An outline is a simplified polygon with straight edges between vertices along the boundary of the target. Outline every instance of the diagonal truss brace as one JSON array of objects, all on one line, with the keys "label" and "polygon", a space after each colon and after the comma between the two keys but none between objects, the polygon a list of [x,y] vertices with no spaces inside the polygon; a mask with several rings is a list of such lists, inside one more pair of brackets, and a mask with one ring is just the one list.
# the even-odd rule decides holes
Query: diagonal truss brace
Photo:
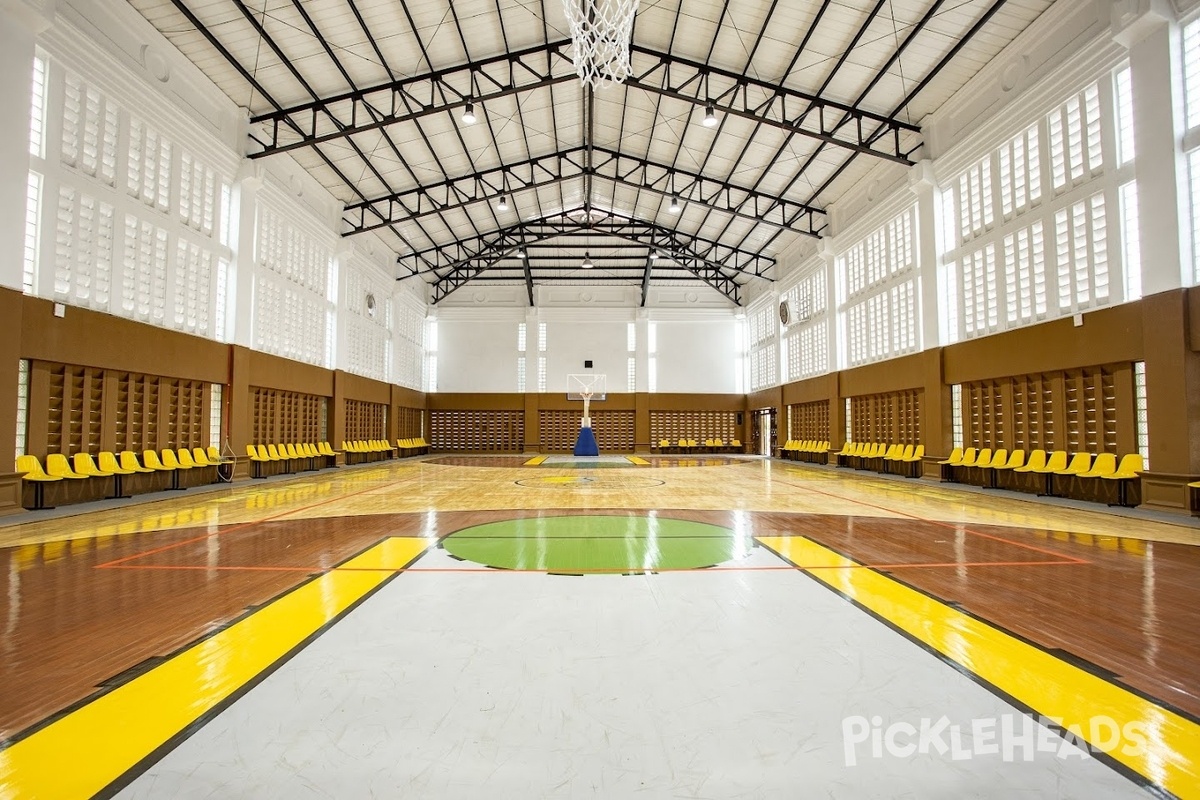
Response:
[{"label": "diagonal truss brace", "polygon": [[[399,256],[396,261],[408,270],[410,276],[432,273],[441,276],[443,271],[471,260],[494,250],[507,234],[544,231],[549,234],[538,241],[562,235],[578,233],[615,236],[642,246],[652,246],[665,251],[685,250],[694,258],[716,269],[765,278],[767,273],[776,263],[774,258],[695,235],[687,234],[615,212],[604,212],[604,217],[598,220],[576,219],[573,212],[563,212],[529,220],[514,226]],[[529,240],[514,239],[511,246],[534,243]]]},{"label": "diagonal truss brace", "polygon": [[[903,143],[904,134],[920,134],[919,127],[889,117],[747,76],[631,43],[630,52],[637,55],[634,73],[624,82],[628,86],[702,106],[711,102],[715,111],[736,116],[857,152],[908,165],[915,163],[910,157],[921,143]],[[650,61],[649,66],[639,68],[638,62]]]},{"label": "diagonal truss brace", "polygon": [[572,43],[566,39],[456,66],[318,100],[253,117],[250,122],[257,130],[250,136],[263,149],[250,154],[249,158],[259,158],[344,138],[356,133],[364,132],[453,110],[470,101],[482,104],[486,101],[578,79],[566,50]]},{"label": "diagonal truss brace", "polygon": [[592,147],[592,166],[586,164],[586,147],[581,147],[529,159],[410,189],[367,201],[346,205],[344,215],[347,236],[494,199],[500,195],[552,185],[584,175],[588,175],[664,196],[676,195],[688,202],[699,202],[715,211],[817,237],[827,225],[824,211],[805,204],[601,147]]},{"label": "diagonal truss brace", "polygon": [[[735,278],[740,274],[764,277],[763,273],[776,263],[772,258],[686,236],[654,224],[629,218],[613,217],[603,222],[593,223],[576,221],[564,214],[524,223],[442,247],[399,258],[401,264],[410,259],[418,259],[437,265],[422,271],[434,274],[434,303],[438,302],[503,259],[512,256],[518,247],[569,235],[605,235],[668,253],[673,260],[736,304],[740,305],[740,284]],[[709,255],[720,255],[735,261],[735,265],[711,260]],[[422,272],[408,265],[412,275]]]}]

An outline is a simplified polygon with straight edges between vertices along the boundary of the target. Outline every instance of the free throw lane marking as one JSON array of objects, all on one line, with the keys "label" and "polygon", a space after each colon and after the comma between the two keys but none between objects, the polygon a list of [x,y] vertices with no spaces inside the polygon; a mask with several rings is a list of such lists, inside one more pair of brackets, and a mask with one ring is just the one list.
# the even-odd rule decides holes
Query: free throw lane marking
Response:
[{"label": "free throw lane marking", "polygon": [[635,465],[642,466],[649,466],[650,462],[640,457],[636,456],[626,456],[627,460],[631,463]]},{"label": "free throw lane marking", "polygon": [[219,708],[255,679],[340,616],[428,548],[428,540],[412,538],[389,538],[342,565],[350,569],[330,571],[295,589],[225,629],[183,651],[162,664],[77,709],[0,752],[0,798],[87,798],[100,792],[209,713]]},{"label": "free throw lane marking", "polygon": [[523,466],[538,466],[542,464],[547,460],[547,456],[538,456],[532,458],[525,462]]},{"label": "free throw lane marking", "polygon": [[[1061,721],[1061,726],[1149,781],[1182,798],[1200,798],[1200,725],[1155,703],[1107,681],[878,572],[862,568],[856,562],[803,537],[756,537],[758,541],[791,563],[808,565],[807,573],[1000,690],[1042,716]],[[1094,741],[1093,719],[1110,719],[1120,728],[1115,744],[1107,728],[1102,732],[1107,741]],[[1138,731],[1145,738],[1140,743],[1128,733]]]}]

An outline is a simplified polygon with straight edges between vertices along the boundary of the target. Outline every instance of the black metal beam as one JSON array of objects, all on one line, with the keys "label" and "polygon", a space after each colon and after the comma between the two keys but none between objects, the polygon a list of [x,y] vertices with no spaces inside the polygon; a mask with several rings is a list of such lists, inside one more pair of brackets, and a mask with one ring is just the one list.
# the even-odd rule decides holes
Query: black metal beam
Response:
[{"label": "black metal beam", "polygon": [[[576,236],[599,235],[614,237],[642,246],[655,248],[669,255],[682,251],[713,268],[765,278],[765,273],[775,265],[775,259],[753,251],[737,249],[707,238],[668,229],[655,223],[609,212],[600,220],[575,219],[568,212],[523,222],[506,228],[399,256],[396,262],[407,267],[411,275],[432,272],[441,276],[441,271],[502,249],[515,250],[518,246],[531,244],[559,236]],[[428,266],[424,269],[418,266],[418,262]]]},{"label": "black metal beam", "polygon": [[345,235],[352,235],[494,199],[502,194],[511,195],[522,190],[539,188],[580,176],[600,178],[665,196],[679,196],[682,200],[702,203],[711,210],[817,237],[828,224],[823,210],[778,196],[684,170],[673,170],[668,166],[606,148],[592,147],[592,169],[587,166],[587,147],[582,147],[503,165],[346,206],[344,211]]},{"label": "black metal beam", "polygon": [[646,263],[644,268],[641,285],[641,290],[640,307],[645,307],[647,302],[652,270],[655,259],[649,254],[646,259]]},{"label": "black metal beam", "polygon": [[[580,222],[561,215],[555,218],[524,223],[484,236],[400,258],[401,262],[412,259],[436,265],[427,271],[437,275],[433,283],[435,304],[512,254],[520,246],[565,236],[606,236],[665,251],[671,259],[739,306],[741,284],[735,279],[739,274],[763,277],[762,273],[774,264],[774,259],[745,251],[731,252],[723,245],[685,236],[645,221],[613,218],[606,222]],[[735,265],[712,260],[712,254],[734,259]],[[755,272],[746,271],[746,265],[757,264]],[[409,267],[411,275],[421,274],[421,270]],[[736,264],[737,259],[745,260],[747,264]],[[734,275],[726,274],[732,268]]]},{"label": "black metal beam", "polygon": [[903,133],[920,134],[919,127],[896,119],[747,76],[635,44],[630,47],[632,54],[637,54],[652,62],[648,68],[637,70],[625,81],[626,85],[701,106],[711,102],[715,110],[857,152],[908,165],[914,163],[909,157],[920,145],[903,146],[900,139]]},{"label": "black metal beam", "polygon": [[[512,52],[325,98],[252,117],[251,124],[262,126],[259,136],[251,136],[263,149],[249,155],[252,159],[345,138],[351,135],[454,110],[469,102],[480,103],[577,79],[566,51],[572,42],[564,39]],[[535,63],[535,57],[550,55],[545,66]],[[288,132],[304,131],[296,138]]]}]

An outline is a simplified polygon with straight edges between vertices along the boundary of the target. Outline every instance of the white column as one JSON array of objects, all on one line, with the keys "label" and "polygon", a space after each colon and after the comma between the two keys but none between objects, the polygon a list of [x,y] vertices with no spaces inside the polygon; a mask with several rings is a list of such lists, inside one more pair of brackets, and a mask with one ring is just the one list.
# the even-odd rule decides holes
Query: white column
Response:
[{"label": "white column", "polygon": [[[37,36],[54,22],[54,3],[28,0],[1,0],[0,5],[0,106],[6,110],[0,117],[0,285],[20,291],[23,285],[23,256],[26,189],[29,169],[29,133],[33,61]],[[52,215],[43,214],[43,219],[53,219]]]},{"label": "white column", "polygon": [[337,269],[337,296],[334,308],[335,317],[334,332],[335,330],[334,359],[331,368],[344,370],[349,363],[348,340],[347,327],[349,320],[344,310],[349,302],[362,302],[362,298],[348,298],[348,277],[355,248],[353,241],[342,238],[336,245],[333,268]]},{"label": "white column", "polygon": [[253,307],[255,272],[255,250],[258,196],[263,184],[262,170],[256,162],[245,160],[241,166],[235,186],[237,217],[237,236],[232,239],[233,255],[231,262],[232,274],[228,278],[229,295],[227,299],[228,341],[246,347],[253,348]]},{"label": "white column", "polygon": [[842,367],[840,359],[841,339],[839,316],[839,309],[842,302],[836,274],[836,259],[834,255],[834,239],[824,238],[818,242],[818,255],[823,260],[826,282],[828,367],[830,372],[838,370]]},{"label": "white column", "polygon": [[1131,68],[1140,232],[1143,294],[1150,295],[1176,288],[1190,283],[1191,262],[1190,227],[1186,220],[1188,203],[1186,161],[1180,147],[1184,126],[1182,76],[1175,67],[1180,63],[1181,41],[1173,10],[1167,0],[1114,0],[1111,21],[1114,40],[1128,49]]},{"label": "white column", "polygon": [[918,349],[922,350],[937,346],[939,342],[939,265],[938,260],[936,194],[938,190],[932,163],[928,158],[916,163],[909,173],[909,186],[917,200],[917,232],[916,267],[919,280],[919,293],[916,310],[919,327]]}]

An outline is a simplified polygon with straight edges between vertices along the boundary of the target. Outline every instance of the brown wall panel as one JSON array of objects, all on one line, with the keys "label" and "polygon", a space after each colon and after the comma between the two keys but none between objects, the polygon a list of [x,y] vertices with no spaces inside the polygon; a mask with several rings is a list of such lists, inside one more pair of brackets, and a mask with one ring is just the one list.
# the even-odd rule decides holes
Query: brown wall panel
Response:
[{"label": "brown wall panel", "polygon": [[428,396],[428,406],[431,411],[454,410],[513,410],[524,411],[526,407],[526,395],[513,393],[433,393]]},{"label": "brown wall panel", "polygon": [[389,404],[391,400],[391,385],[380,381],[338,370],[337,379],[346,399],[356,400],[385,405]]},{"label": "brown wall panel", "polygon": [[228,346],[217,342],[80,308],[68,307],[63,318],[54,317],[52,302],[23,296],[21,351],[23,357],[59,363],[119,370],[160,376],[185,378],[213,383],[225,383],[228,376]]},{"label": "brown wall panel", "polygon": [[925,378],[924,359],[925,353],[920,353],[846,370],[840,373],[839,385],[842,397],[852,397],[860,395],[879,394],[923,387]]},{"label": "brown wall panel", "polygon": [[319,366],[294,361],[277,356],[258,352],[246,349],[247,359],[246,366],[249,372],[250,384],[257,386],[325,397],[332,397],[334,375],[333,371]]},{"label": "brown wall panel", "polygon": [[[22,355],[22,342],[21,338],[23,307],[23,299],[20,293],[7,289],[0,288],[0,362],[7,376],[2,384],[9,388],[0,393],[0,476],[13,472],[16,441],[17,401],[17,376],[18,362]],[[12,483],[4,485],[9,491],[0,494],[0,514],[6,509],[16,510],[19,506],[19,494],[12,497]]]},{"label": "brown wall panel", "polygon": [[1101,364],[1143,360],[1142,303],[1131,303],[1087,313],[1083,317],[1084,325],[1076,327],[1070,317],[948,346],[944,350],[944,381],[950,385],[993,378],[1086,367]]}]

